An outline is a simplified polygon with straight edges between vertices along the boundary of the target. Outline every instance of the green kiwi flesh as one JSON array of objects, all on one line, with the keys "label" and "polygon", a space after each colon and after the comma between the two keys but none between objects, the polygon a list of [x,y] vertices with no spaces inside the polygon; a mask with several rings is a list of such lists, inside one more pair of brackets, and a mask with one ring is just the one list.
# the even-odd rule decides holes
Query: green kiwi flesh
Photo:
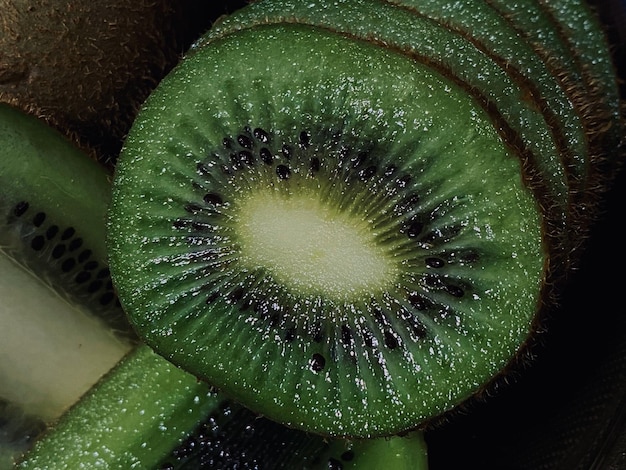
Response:
[{"label": "green kiwi flesh", "polygon": [[54,461],[54,468],[153,468],[194,428],[200,423],[202,417],[210,413],[220,402],[210,391],[207,385],[199,382],[192,376],[178,369],[144,346],[140,345],[127,355],[76,403],[41,440],[37,441],[31,451],[17,464],[16,468],[47,468]]},{"label": "green kiwi flesh", "polygon": [[489,115],[460,87],[440,73],[393,50],[324,30],[298,25],[257,26],[228,35],[194,51],[150,96],[127,141],[117,169],[109,223],[110,268],[123,305],[139,334],[162,355],[220,389],[255,412],[294,427],[332,436],[373,437],[409,430],[469,398],[509,363],[531,333],[541,302],[548,259],[539,206],[523,180],[520,158],[500,137]]},{"label": "green kiwi flesh", "polygon": [[0,103],[0,299],[0,401],[6,404],[0,417],[0,453],[5,457],[21,452],[43,425],[55,420],[128,351],[135,339],[112,290],[104,250],[104,217],[110,195],[110,175],[67,141],[63,136],[39,120]]}]

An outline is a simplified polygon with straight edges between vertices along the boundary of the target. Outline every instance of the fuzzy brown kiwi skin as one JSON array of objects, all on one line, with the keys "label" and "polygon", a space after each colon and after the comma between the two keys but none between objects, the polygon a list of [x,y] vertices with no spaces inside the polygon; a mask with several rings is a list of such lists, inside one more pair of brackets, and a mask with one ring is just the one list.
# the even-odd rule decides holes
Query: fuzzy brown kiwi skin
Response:
[{"label": "fuzzy brown kiwi skin", "polygon": [[209,2],[198,0],[75,0],[71,2],[40,0],[0,0],[0,100],[46,120],[97,159],[113,164],[128,130],[141,104],[156,85],[177,62],[190,43],[218,17],[243,5],[241,1]]}]

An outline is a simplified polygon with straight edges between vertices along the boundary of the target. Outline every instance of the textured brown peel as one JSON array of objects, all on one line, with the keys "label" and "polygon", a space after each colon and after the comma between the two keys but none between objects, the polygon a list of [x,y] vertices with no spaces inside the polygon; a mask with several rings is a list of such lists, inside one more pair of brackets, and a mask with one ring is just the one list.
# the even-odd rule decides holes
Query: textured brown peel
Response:
[{"label": "textured brown peel", "polygon": [[158,81],[176,62],[182,51],[180,25],[183,18],[181,3],[170,0],[112,0],[104,2],[88,0],[61,2],[46,0],[21,1],[11,0],[0,0],[0,101],[7,102],[46,119],[50,123],[86,146],[92,146],[105,153],[114,153],[133,118],[137,108]]}]

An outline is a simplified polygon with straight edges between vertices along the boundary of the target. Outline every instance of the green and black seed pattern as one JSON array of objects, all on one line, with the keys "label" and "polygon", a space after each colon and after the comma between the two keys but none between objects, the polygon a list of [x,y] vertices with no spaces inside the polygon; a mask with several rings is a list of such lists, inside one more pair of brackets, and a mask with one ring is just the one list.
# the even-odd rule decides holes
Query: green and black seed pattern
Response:
[{"label": "green and black seed pattern", "polygon": [[126,322],[119,313],[121,308],[113,287],[108,266],[95,258],[92,252],[74,227],[57,224],[49,218],[45,211],[40,211],[24,199],[5,211],[3,231],[12,234],[14,246],[3,247],[10,255],[19,256],[19,261],[56,286],[72,286],[71,290],[64,293],[74,302],[89,307],[94,313],[110,323],[113,329],[124,336],[131,335]]},{"label": "green and black seed pattern", "polygon": [[[331,354],[314,353],[310,359],[310,368],[317,372],[322,371],[330,360],[336,360],[337,348],[344,350],[342,356],[355,357],[354,348],[404,348],[403,336],[417,342],[428,333],[425,324],[459,314],[449,303],[473,293],[472,281],[446,274],[446,267],[452,265],[475,266],[480,258],[480,251],[471,247],[447,248],[461,230],[460,223],[440,226],[432,224],[440,212],[454,210],[454,201],[431,209],[421,202],[420,193],[429,191],[416,181],[410,172],[380,158],[374,144],[366,145],[364,150],[346,145],[339,134],[326,131],[331,143],[321,151],[318,142],[311,142],[311,132],[303,129],[293,141],[280,141],[268,130],[244,128],[238,135],[224,138],[222,147],[208,159],[198,163],[195,184],[199,199],[182,204],[179,217],[173,220],[172,227],[186,237],[196,259],[201,259],[205,267],[197,274],[203,278],[206,305],[228,303],[242,314],[247,314],[265,336],[287,343],[301,336],[317,343],[331,344]],[[397,272],[396,279],[389,289],[339,305],[326,302],[322,293],[305,295],[291,292],[259,268],[243,274],[238,266],[237,237],[233,235],[232,223],[237,220],[237,198],[240,193],[253,192],[259,181],[286,197],[290,195],[292,184],[300,191],[306,188],[317,191],[321,202],[369,223],[377,244],[394,253]],[[333,310],[349,311],[356,306],[373,319],[366,325],[357,325],[351,316],[334,318]],[[317,306],[315,315],[297,315],[302,305]],[[394,217],[386,217],[382,209],[389,206]],[[331,319],[333,326],[322,327],[326,319]]]},{"label": "green and black seed pattern", "polygon": [[[340,463],[337,458],[325,456],[331,445],[320,436],[313,436],[303,432],[289,429],[265,418],[259,417],[248,410],[225,400],[216,410],[168,456],[159,467],[160,470],[176,470],[205,468],[210,469],[238,469],[247,470],[271,468],[286,469],[319,466],[319,468],[342,468],[340,467],[326,467],[320,463],[325,457],[330,464],[335,462]],[[350,458],[349,452],[344,456]]]}]

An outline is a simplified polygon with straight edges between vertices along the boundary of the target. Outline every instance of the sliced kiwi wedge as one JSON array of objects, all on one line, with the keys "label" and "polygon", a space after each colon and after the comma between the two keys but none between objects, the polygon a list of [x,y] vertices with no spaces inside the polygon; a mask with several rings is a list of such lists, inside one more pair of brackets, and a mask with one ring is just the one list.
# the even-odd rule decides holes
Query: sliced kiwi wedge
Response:
[{"label": "sliced kiwi wedge", "polygon": [[209,387],[168,363],[145,346],[138,346],[114,367],[69,410],[18,464],[15,468],[48,468],[52,461],[55,468],[156,468],[159,463],[177,443],[183,440],[220,401],[210,393]]},{"label": "sliced kiwi wedge", "polygon": [[104,243],[104,224],[106,211],[110,198],[110,175],[99,165],[89,159],[63,136],[35,118],[3,103],[0,107],[0,139],[2,146],[0,165],[0,251],[29,271],[34,272],[69,302],[82,305],[94,312],[122,337],[135,338],[116,297],[111,281]]},{"label": "sliced kiwi wedge", "polygon": [[160,354],[205,380],[255,412],[288,425],[326,435],[358,437],[389,435],[412,429],[472,396],[509,364],[533,331],[545,298],[549,252],[543,211],[529,186],[519,153],[502,139],[491,116],[467,91],[444,73],[390,48],[309,25],[258,25],[227,34],[194,51],[151,95],[127,140],[115,177],[109,236],[111,270],[122,303],[138,333]]},{"label": "sliced kiwi wedge", "polygon": [[42,430],[61,415],[129,350],[136,340],[112,289],[104,247],[105,214],[110,195],[110,175],[60,134],[39,120],[5,104],[0,104],[0,297],[0,462],[1,468],[27,448]]}]

